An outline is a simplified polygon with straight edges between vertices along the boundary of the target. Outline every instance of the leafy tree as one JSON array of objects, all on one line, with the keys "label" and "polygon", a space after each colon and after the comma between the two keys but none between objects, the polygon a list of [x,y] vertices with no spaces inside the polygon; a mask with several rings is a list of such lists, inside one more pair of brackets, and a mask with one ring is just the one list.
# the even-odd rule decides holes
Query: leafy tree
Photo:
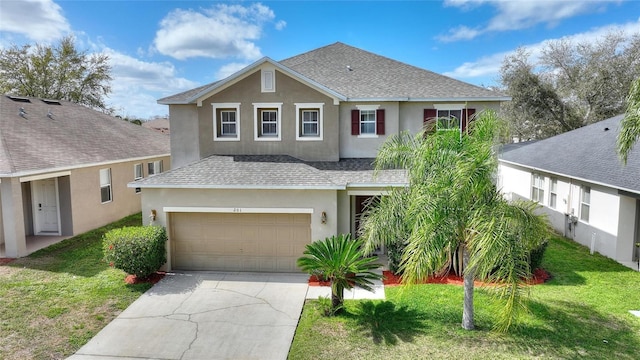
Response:
[{"label": "leafy tree", "polygon": [[529,257],[532,250],[538,248],[549,234],[546,219],[534,214],[537,204],[530,202],[508,203],[499,192],[494,183],[497,166],[494,143],[499,131],[499,120],[493,111],[484,111],[471,123],[470,134],[460,137],[459,131],[438,131],[430,135],[420,133],[414,136],[404,133],[389,138],[382,147],[375,161],[376,169],[397,168],[407,169],[409,187],[390,189],[388,196],[383,196],[377,205],[368,208],[363,217],[361,238],[365,239],[365,251],[371,251],[382,244],[391,244],[399,241],[404,243],[400,267],[405,283],[412,284],[432,275],[438,275],[450,267],[456,252],[463,252],[464,302],[462,325],[464,329],[474,329],[473,302],[474,278],[497,284],[492,290],[504,303],[496,328],[504,332],[510,327],[522,306],[523,280],[531,276]]},{"label": "leafy tree", "polygon": [[0,92],[8,94],[70,101],[108,112],[112,111],[107,106],[104,99],[110,92],[111,68],[108,62],[108,56],[104,54],[89,54],[77,50],[73,37],[65,37],[55,46],[41,44],[18,46],[14,45],[4,49],[0,49]]},{"label": "leafy tree", "polygon": [[640,33],[629,36],[611,32],[595,42],[589,41],[574,43],[566,39],[548,42],[544,47],[537,63],[530,63],[530,54],[521,48],[513,55],[505,57],[500,73],[502,87],[514,100],[510,103],[505,103],[503,109],[504,116],[512,125],[512,135],[523,140],[548,137],[614,116],[623,112],[625,108],[625,100],[633,80],[640,75]]},{"label": "leafy tree", "polygon": [[350,289],[357,286],[367,290],[372,290],[372,280],[381,279],[381,275],[371,271],[381,266],[377,261],[377,257],[364,257],[362,250],[363,242],[359,240],[352,240],[349,234],[336,235],[307,245],[302,257],[297,260],[297,265],[305,272],[331,282],[332,306],[333,313],[341,311],[344,299],[344,289]]},{"label": "leafy tree", "polygon": [[627,98],[627,108],[621,124],[621,129],[617,141],[618,151],[623,162],[626,164],[629,153],[640,137],[640,76],[634,82]]}]

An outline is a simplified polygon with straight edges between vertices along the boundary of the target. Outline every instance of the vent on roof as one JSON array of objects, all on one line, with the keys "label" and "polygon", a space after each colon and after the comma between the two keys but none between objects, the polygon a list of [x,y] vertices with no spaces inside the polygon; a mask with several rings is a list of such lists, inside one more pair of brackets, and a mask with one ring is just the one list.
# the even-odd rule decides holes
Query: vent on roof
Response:
[{"label": "vent on roof", "polygon": [[47,104],[52,105],[61,105],[60,101],[56,100],[41,99],[41,101],[42,101]]},{"label": "vent on roof", "polygon": [[7,95],[7,99],[8,98],[12,100],[18,102],[22,102],[28,103],[32,102],[28,99],[30,98]]}]

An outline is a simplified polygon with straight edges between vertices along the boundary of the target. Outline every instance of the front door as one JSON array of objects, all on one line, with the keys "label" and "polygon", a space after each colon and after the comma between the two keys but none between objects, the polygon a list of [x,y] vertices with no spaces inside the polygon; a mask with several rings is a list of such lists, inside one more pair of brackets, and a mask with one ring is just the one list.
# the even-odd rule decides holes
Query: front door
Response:
[{"label": "front door", "polygon": [[60,235],[58,205],[58,186],[56,178],[32,181],[32,190],[34,221],[34,231],[36,235]]}]

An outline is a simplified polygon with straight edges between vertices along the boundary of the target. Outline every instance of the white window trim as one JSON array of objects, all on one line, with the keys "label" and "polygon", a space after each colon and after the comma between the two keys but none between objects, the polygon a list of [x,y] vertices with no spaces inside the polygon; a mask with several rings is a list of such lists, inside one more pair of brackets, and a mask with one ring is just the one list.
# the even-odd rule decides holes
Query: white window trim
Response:
[{"label": "white window trim", "polygon": [[[543,176],[539,174],[535,173],[532,174],[531,187],[531,200],[540,203],[540,204],[544,204],[545,196],[545,191],[544,193],[545,188],[546,178]],[[538,199],[537,196],[534,200],[534,189],[538,190],[538,194],[542,191],[542,199]],[[541,182],[540,184],[536,184],[536,178],[539,178]]]},{"label": "white window trim", "polygon": [[[139,180],[144,178],[144,167],[143,163],[137,163],[135,164],[134,165],[134,181]],[[141,176],[137,176],[137,170],[138,166],[140,167],[141,171]]]},{"label": "white window trim", "polygon": [[[579,208],[580,210],[579,217],[580,221],[587,223],[589,223],[591,211],[591,193],[592,188],[589,186],[581,186],[580,191],[580,204]],[[583,205],[586,205],[589,209],[588,215],[587,219],[583,219]],[[585,189],[589,189],[589,196],[590,198],[588,203],[585,203],[584,200]]]},{"label": "white window trim", "polygon": [[436,110],[464,110],[466,107],[464,103],[460,103],[462,104],[435,104],[433,105]]},{"label": "white window trim", "polygon": [[[557,191],[558,182],[557,178],[553,177],[549,177],[549,191],[548,206],[552,209],[556,209],[557,205],[558,196]],[[552,197],[552,195],[555,195],[555,201],[556,203],[553,207],[551,203]],[[555,181],[556,188],[554,191],[553,186],[553,185]]]},{"label": "white window trim", "polygon": [[[281,141],[282,133],[281,123],[282,113],[282,103],[253,103],[254,111],[254,141]],[[260,116],[259,109],[270,109],[272,108],[277,109],[277,120],[276,124],[277,130],[277,136],[269,136],[265,137],[260,135]]]},{"label": "white window trim", "polygon": [[276,73],[274,67],[266,67],[261,70],[261,92],[263,93],[276,92]]},{"label": "white window trim", "polygon": [[[99,170],[100,184],[100,190],[101,204],[104,204],[109,203],[113,201],[113,197],[112,180],[111,168],[105,168]],[[109,200],[107,201],[102,201],[102,188],[108,186],[109,190]],[[106,170],[107,171],[108,177],[108,183],[103,184],[102,177],[102,172]]]},{"label": "white window trim", "polygon": [[[323,141],[323,109],[324,103],[294,103],[296,110],[296,140],[301,141]],[[306,109],[319,111],[318,118],[318,136],[302,136],[301,133],[302,120],[300,117],[301,110],[306,110]]]},{"label": "white window trim", "polygon": [[[213,133],[214,141],[240,141],[240,103],[212,103],[213,113]],[[218,129],[217,125],[218,119],[217,120],[218,109],[235,109],[236,113],[236,136],[233,136],[218,134]]]},{"label": "white window trim", "polygon": [[[370,105],[356,105],[356,108],[361,111],[364,110],[377,110],[381,107],[380,106],[379,104],[374,104]],[[374,134],[362,134],[360,130],[359,135],[358,133],[357,138],[367,138],[371,139],[380,137],[377,134],[377,118],[376,119],[376,131],[374,131]],[[361,126],[360,120],[359,122],[359,126]],[[376,116],[377,117],[377,113]]]},{"label": "white window trim", "polygon": [[163,172],[163,160],[157,160],[147,163],[153,165],[153,175],[149,170],[149,176],[153,176],[159,174]]}]

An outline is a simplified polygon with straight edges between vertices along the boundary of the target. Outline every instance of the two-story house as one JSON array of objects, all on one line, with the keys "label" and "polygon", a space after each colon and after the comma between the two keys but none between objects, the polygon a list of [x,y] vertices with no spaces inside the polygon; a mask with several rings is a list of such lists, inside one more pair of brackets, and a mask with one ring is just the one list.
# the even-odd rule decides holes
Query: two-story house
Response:
[{"label": "two-story house", "polygon": [[158,100],[160,104],[170,105],[172,170],[164,174],[131,184],[142,189],[143,211],[159,225],[166,226],[169,234],[168,269],[272,271],[296,271],[296,260],[311,241],[342,233],[357,234],[358,218],[368,197],[384,194],[390,187],[407,185],[404,170],[384,171],[374,177],[372,163],[378,150],[388,136],[402,131],[419,132],[425,121],[447,116],[451,121],[439,121],[437,126],[465,128],[470,116],[484,109],[497,109],[501,101],[510,100],[504,95],[340,43],[336,43],[277,62],[266,57],[222,80]]}]

